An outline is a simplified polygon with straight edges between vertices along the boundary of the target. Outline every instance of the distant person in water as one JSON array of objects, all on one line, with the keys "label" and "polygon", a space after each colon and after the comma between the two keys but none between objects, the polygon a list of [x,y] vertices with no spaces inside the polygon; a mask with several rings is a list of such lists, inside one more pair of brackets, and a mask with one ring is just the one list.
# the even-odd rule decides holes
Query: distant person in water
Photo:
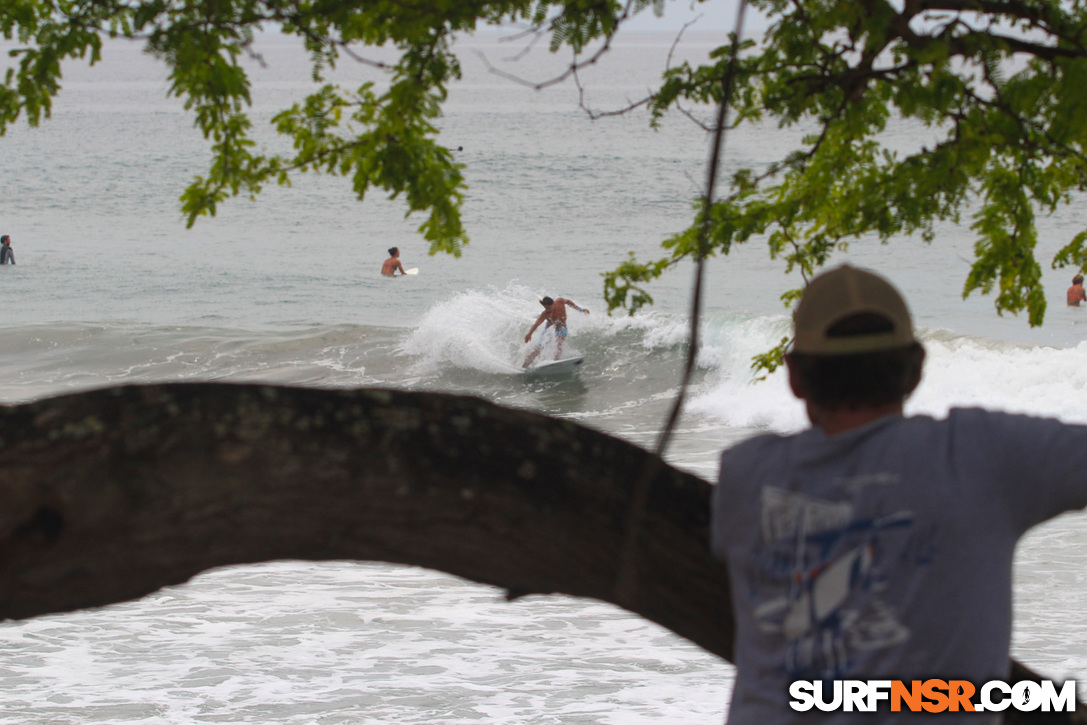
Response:
[{"label": "distant person in water", "polygon": [[402,264],[399,259],[399,250],[396,246],[388,249],[389,257],[384,263],[381,271],[382,275],[389,276],[394,276],[398,269],[401,275],[407,274]]},{"label": "distant person in water", "polygon": [[[546,296],[539,301],[544,308],[525,337],[525,342],[529,343],[535,330],[542,324],[546,323],[545,329],[554,328],[557,343],[555,357],[555,361],[560,358],[567,333],[567,315],[565,307],[569,306],[585,314],[589,314],[589,309],[578,306],[574,301],[563,298],[552,299],[551,297]],[[543,346],[543,335],[541,339],[525,359],[522,367],[527,368],[537,357],[541,353]]]},{"label": "distant person in water", "polygon": [[1076,274],[1072,281],[1072,285],[1067,292],[1067,305],[1079,307],[1081,302],[1087,301],[1087,295],[1083,286],[1084,278],[1082,274]]},{"label": "distant person in water", "polygon": [[11,239],[9,235],[3,235],[0,239],[0,265],[7,264],[9,263],[15,265],[15,259],[12,247],[11,246]]}]

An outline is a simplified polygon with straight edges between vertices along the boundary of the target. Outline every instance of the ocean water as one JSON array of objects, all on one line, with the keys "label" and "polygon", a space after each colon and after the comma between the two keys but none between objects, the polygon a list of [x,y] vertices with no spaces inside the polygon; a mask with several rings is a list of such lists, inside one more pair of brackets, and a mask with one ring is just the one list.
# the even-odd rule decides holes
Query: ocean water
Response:
[{"label": "ocean water", "polygon": [[[692,266],[681,266],[652,288],[657,305],[634,318],[604,315],[600,274],[635,252],[648,259],[664,237],[683,228],[702,180],[708,138],[680,117],[651,132],[643,114],[590,121],[569,82],[537,91],[487,71],[489,63],[535,84],[556,76],[563,62],[491,34],[461,40],[465,78],[452,89],[442,132],[467,166],[466,220],[472,240],[460,259],[430,256],[401,207],[375,193],[359,204],[340,181],[302,175],[291,189],[270,188],[258,201],[234,200],[186,231],[176,201],[184,185],[207,165],[207,151],[177,102],[166,97],[165,72],[135,46],[111,42],[100,67],[70,69],[52,118],[39,129],[13,128],[0,141],[0,232],[13,235],[18,266],[0,268],[0,403],[15,403],[104,385],[181,380],[223,380],[334,387],[380,386],[465,393],[578,421],[652,448],[672,400],[683,361]],[[507,604],[500,592],[430,571],[370,563],[274,563],[213,571],[133,603],[0,625],[0,723],[579,723],[607,725],[722,722],[731,686],[732,667],[672,634],[606,604],[559,597],[533,597]],[[925,378],[908,411],[941,415],[954,405],[981,405],[1087,422],[1087,311],[1062,305],[1068,272],[1047,270],[1051,308],[1043,329],[993,312],[991,299],[960,296],[972,243],[968,228],[947,225],[932,247],[908,238],[889,246],[857,241],[841,258],[887,273],[909,297],[930,355]],[[761,430],[800,430],[805,416],[779,374],[752,385],[749,360],[786,334],[789,320],[777,297],[798,282],[754,245],[708,264],[708,292],[695,386],[667,458],[676,465],[712,480],[719,449]],[[1049,676],[1087,678],[1087,517],[1066,515],[1029,534],[1016,562],[1015,656]],[[606,110],[640,99],[667,61],[672,37],[632,34],[582,77],[588,104]],[[577,377],[527,380],[514,372],[528,349],[522,340],[545,294],[572,298],[592,312],[571,315],[568,351],[587,357]],[[267,66],[254,68],[255,118],[260,122],[308,86],[304,54],[284,38],[259,42]],[[744,129],[726,139],[725,166],[767,163],[796,143],[797,130]],[[1042,254],[1051,253],[1087,222],[1079,207],[1069,206],[1042,221]],[[388,280],[377,274],[387,247],[396,245],[419,276]],[[702,57],[720,38],[688,33],[675,57]],[[343,64],[337,78],[354,86],[375,76],[370,68]],[[906,148],[924,138],[917,129],[898,128],[890,141]]]}]

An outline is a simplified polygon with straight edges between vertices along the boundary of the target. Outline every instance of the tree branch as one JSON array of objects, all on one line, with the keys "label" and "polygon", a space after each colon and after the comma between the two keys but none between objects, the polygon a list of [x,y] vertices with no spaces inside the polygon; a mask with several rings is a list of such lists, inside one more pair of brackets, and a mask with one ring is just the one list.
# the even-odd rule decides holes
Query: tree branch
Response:
[{"label": "tree branch", "polygon": [[[427,567],[506,589],[513,594],[559,593],[611,602],[662,625],[722,657],[731,657],[732,633],[726,569],[710,555],[708,541],[709,484],[620,439],[571,423],[462,396],[380,390],[325,390],[225,384],[175,384],[113,388],[0,409],[0,619],[18,619],[134,599],[213,567],[278,559],[383,561]],[[651,466],[657,466],[636,546],[633,585],[618,596],[615,586],[633,484]]]}]

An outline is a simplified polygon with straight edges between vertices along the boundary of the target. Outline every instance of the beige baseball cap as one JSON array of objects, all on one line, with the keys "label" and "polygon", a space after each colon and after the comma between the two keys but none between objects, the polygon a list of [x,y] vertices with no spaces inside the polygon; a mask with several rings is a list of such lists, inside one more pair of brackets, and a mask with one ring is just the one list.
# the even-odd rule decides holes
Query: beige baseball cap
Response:
[{"label": "beige baseball cap", "polygon": [[[872,272],[847,265],[843,265],[815,277],[804,291],[794,315],[794,331],[793,352],[817,355],[843,355],[882,351],[909,346],[915,342],[910,314],[904,299],[886,279]],[[884,318],[892,325],[890,331],[846,336],[829,335],[829,331],[837,322],[861,313],[871,313]]]}]

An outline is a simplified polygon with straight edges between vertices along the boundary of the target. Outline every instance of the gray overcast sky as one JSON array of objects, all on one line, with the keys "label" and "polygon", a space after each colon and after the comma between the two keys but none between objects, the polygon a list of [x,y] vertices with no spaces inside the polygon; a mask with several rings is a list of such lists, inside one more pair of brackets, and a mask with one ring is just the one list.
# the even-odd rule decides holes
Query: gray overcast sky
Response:
[{"label": "gray overcast sky", "polygon": [[[691,30],[708,31],[720,31],[724,34],[732,31],[735,25],[738,6],[738,0],[709,0],[697,4],[690,0],[667,0],[663,19],[656,17],[650,8],[635,17],[626,27],[630,30],[678,30],[687,22],[697,17],[702,16],[697,25]],[[765,29],[766,25],[765,20],[748,7],[745,20],[745,36],[749,31]]]}]

